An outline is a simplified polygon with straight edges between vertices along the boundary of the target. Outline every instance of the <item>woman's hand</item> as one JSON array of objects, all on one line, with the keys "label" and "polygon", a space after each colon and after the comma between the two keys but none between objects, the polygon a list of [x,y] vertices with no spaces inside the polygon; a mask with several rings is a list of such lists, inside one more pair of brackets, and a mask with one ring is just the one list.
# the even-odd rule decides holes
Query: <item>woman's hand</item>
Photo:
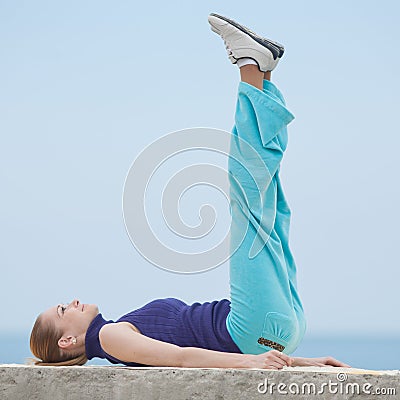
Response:
[{"label": "woman's hand", "polygon": [[248,358],[248,368],[257,368],[278,370],[283,368],[285,366],[292,366],[293,357],[288,356],[285,354],[276,350],[271,350],[262,354],[254,355],[247,354]]},{"label": "woman's hand", "polygon": [[351,366],[335,359],[332,357],[328,356],[326,357],[312,358],[294,357],[290,357],[292,358],[292,362],[291,366],[321,366],[319,367],[326,366],[343,367],[347,368],[351,368]]},{"label": "woman's hand", "polygon": [[249,359],[248,368],[257,368],[278,370],[283,368],[285,366],[289,366],[293,367],[298,366],[320,366],[318,367],[329,366],[351,368],[351,366],[329,356],[325,357],[312,358],[296,357],[290,357],[283,353],[276,350],[272,350],[258,355],[248,355]]}]

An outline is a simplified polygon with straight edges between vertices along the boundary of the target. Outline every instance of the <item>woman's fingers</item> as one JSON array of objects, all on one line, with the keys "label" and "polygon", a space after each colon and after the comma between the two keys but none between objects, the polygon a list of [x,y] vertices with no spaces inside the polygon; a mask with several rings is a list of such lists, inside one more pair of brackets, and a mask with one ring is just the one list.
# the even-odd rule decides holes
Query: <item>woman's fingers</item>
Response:
[{"label": "woman's fingers", "polygon": [[290,366],[292,362],[292,358],[283,353],[276,350],[273,350],[275,356],[280,359],[284,361],[285,365]]},{"label": "woman's fingers", "polygon": [[[267,359],[265,363],[268,369],[268,365],[271,367],[280,369],[285,366],[291,366],[293,362],[293,358],[283,353],[276,350],[272,350],[266,353]],[[332,357],[328,356],[328,357],[317,358],[311,359],[303,359],[308,361],[302,365],[313,365],[322,367],[327,365],[337,367],[351,368],[351,366],[336,359]]]},{"label": "woman's fingers", "polygon": [[280,362],[273,360],[271,360],[267,362],[267,368],[276,369],[282,369],[285,365],[286,364],[281,364]]},{"label": "woman's fingers", "polygon": [[264,360],[265,365],[273,365],[279,368],[281,368],[287,365],[285,361],[277,356],[272,354],[268,354]]},{"label": "woman's fingers", "polygon": [[334,357],[326,357],[325,360],[326,365],[329,365],[337,367],[343,367],[352,368],[349,365],[342,362],[333,358]]},{"label": "woman's fingers", "polygon": [[287,366],[291,364],[291,357],[288,356],[276,350],[272,350],[261,354],[256,357],[261,357],[263,365],[263,368],[272,369],[281,369],[285,366]]}]

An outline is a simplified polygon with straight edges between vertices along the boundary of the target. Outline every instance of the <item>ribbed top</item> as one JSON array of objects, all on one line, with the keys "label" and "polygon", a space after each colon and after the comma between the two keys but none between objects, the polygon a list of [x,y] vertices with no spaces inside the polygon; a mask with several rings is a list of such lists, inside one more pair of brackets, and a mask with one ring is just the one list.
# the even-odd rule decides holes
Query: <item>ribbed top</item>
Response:
[{"label": "ribbed top", "polygon": [[[196,347],[225,352],[242,353],[233,341],[226,327],[226,318],[230,310],[230,301],[225,299],[202,303],[195,302],[191,306],[176,298],[166,298],[152,301],[142,307],[120,317],[116,322],[129,322],[136,326],[142,334],[151,338],[184,347]],[[147,366],[143,364],[123,362],[104,352],[99,341],[99,330],[106,324],[115,322],[103,318],[102,314],[98,314],[91,323],[87,331],[85,340],[86,354],[89,360],[95,357],[106,359],[113,363],[120,363],[130,366]]]}]

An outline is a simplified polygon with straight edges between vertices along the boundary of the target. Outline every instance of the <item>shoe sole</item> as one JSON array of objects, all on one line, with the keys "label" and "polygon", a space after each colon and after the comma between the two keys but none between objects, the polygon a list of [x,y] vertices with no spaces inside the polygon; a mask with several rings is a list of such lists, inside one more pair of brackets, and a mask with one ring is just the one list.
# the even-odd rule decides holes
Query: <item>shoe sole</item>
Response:
[{"label": "shoe sole", "polygon": [[[215,13],[211,13],[210,16],[212,16],[228,23],[241,31],[246,34],[258,43],[272,52],[274,60],[283,56],[285,50],[283,46],[277,42],[272,41],[269,39],[261,37],[252,31],[248,28],[230,19]],[[220,32],[215,32],[218,33]]]}]

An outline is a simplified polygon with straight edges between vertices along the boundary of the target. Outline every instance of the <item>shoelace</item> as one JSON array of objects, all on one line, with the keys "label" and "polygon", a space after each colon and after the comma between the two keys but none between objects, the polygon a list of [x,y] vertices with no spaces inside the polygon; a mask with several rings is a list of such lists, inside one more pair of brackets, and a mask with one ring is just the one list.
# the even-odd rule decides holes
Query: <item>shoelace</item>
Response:
[{"label": "shoelace", "polygon": [[228,56],[233,56],[233,52],[232,51],[229,47],[229,46],[226,41],[225,39],[224,42],[225,46]]}]

